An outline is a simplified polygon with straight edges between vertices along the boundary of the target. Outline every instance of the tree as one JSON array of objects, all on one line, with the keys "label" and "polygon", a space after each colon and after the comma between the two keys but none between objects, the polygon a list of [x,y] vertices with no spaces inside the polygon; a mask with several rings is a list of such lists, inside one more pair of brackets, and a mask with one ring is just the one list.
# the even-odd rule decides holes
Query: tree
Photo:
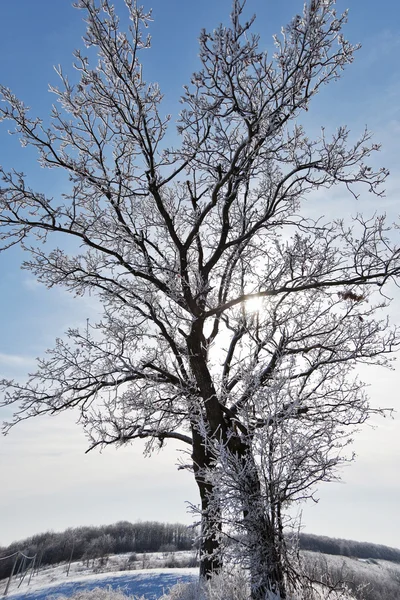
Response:
[{"label": "tree", "polygon": [[[385,413],[369,407],[363,384],[354,374],[355,363],[385,363],[385,354],[398,345],[395,331],[386,332],[387,322],[374,320],[373,315],[381,306],[368,306],[366,297],[348,298],[350,292],[326,293],[313,289],[302,295],[294,305],[290,293],[268,301],[259,313],[247,315],[245,310],[234,328],[243,327],[240,367],[240,376],[245,385],[236,398],[235,408],[246,398],[245,408],[240,410],[239,441],[228,439],[214,441],[214,464],[205,473],[205,477],[218,492],[218,505],[223,519],[224,529],[231,542],[227,550],[251,572],[253,584],[259,587],[256,598],[264,598],[269,585],[263,578],[270,569],[270,579],[280,583],[273,590],[285,598],[285,587],[296,588],[303,579],[296,544],[283,533],[292,522],[289,509],[293,503],[313,498],[318,482],[337,480],[338,469],[343,462],[354,458],[348,449],[352,434],[374,412]],[[261,363],[255,370],[254,359],[259,351],[269,357],[267,379],[263,385],[259,381],[266,367]]]},{"label": "tree", "polygon": [[[386,364],[386,355],[398,346],[398,334],[378,315],[385,305],[385,297],[375,302],[373,293],[399,274],[399,251],[382,216],[369,220],[357,214],[352,223],[310,218],[305,210],[308,193],[340,185],[354,195],[362,184],[379,197],[387,170],[375,170],[365,162],[379,148],[366,130],[355,144],[349,143],[349,130],[341,126],[330,138],[323,129],[317,140],[309,138],[298,121],[321,86],[338,78],[356,50],[341,34],[346,15],[336,16],[333,0],[311,0],[276,39],[274,57],[259,49],[259,38],[251,32],[255,18],[243,23],[244,0],[233,0],[230,26],[200,33],[200,68],[184,91],[178,126],[179,146],[167,148],[168,117],[160,115],[161,94],[157,85],[145,83],[141,54],[151,43],[143,33],[151,17],[132,0],[124,0],[132,23],[127,35],[120,31],[117,14],[107,0],[79,0],[74,6],[85,11],[87,21],[86,46],[96,50],[100,60],[94,68],[83,52],[75,51],[77,82],[73,86],[60,68],[61,88],[52,88],[60,104],[53,108],[50,125],[29,116],[26,106],[3,86],[1,118],[12,122],[23,143],[37,147],[43,168],[60,168],[69,174],[70,192],[55,201],[29,187],[21,173],[2,171],[3,182],[0,198],[0,235],[5,249],[17,243],[30,254],[24,265],[48,286],[61,285],[77,295],[95,293],[103,305],[103,319],[85,330],[71,329],[39,363],[37,372],[24,384],[3,380],[4,404],[20,406],[11,425],[29,417],[78,408],[92,448],[146,438],[148,451],[172,438],[190,447],[191,465],[200,493],[202,526],[201,572],[204,576],[221,568],[221,543],[224,519],[245,532],[245,546],[252,579],[252,599],[286,595],[288,573],[283,559],[282,510],[295,499],[307,494],[316,481],[332,476],[349,431],[371,414],[361,384],[349,378],[356,363]],[[48,239],[64,237],[75,239],[82,246],[75,254],[47,245]],[[263,304],[254,311],[250,303],[257,299]]]}]

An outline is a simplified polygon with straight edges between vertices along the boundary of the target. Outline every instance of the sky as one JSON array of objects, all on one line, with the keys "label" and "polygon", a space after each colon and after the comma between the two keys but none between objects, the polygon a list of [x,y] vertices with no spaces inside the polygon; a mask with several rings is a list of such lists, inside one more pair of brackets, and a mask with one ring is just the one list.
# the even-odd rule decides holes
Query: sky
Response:
[{"label": "sky", "polygon": [[[170,443],[165,450],[148,458],[143,457],[141,444],[85,454],[86,438],[75,422],[76,415],[63,412],[62,416],[41,418],[22,423],[7,436],[0,439],[0,546],[39,532],[83,525],[112,523],[121,520],[149,520],[193,522],[189,504],[198,502],[196,489],[190,474],[176,467],[178,461],[185,458],[177,444]],[[311,106],[307,123],[312,131],[323,125],[331,129],[346,123],[354,133],[361,133],[366,124],[374,133],[375,140],[384,145],[377,161],[391,170],[386,194],[377,207],[375,198],[360,198],[357,206],[350,206],[344,197],[322,208],[323,215],[338,217],[350,210],[385,211],[395,220],[398,211],[400,184],[400,67],[398,59],[400,48],[400,3],[396,0],[337,0],[337,11],[350,9],[346,35],[354,43],[360,42],[362,47],[340,81],[323,89]],[[357,435],[354,445],[357,461],[343,470],[341,483],[324,484],[319,490],[320,502],[296,508],[301,513],[304,532],[367,541],[400,547],[400,480],[398,467],[400,452],[400,420],[396,415],[393,420],[376,421]],[[82,46],[81,39],[84,32],[83,13],[72,8],[69,0],[14,0],[0,5],[0,82],[10,88],[32,108],[32,113],[46,118],[53,101],[47,84],[58,84],[53,66],[60,64],[68,71],[72,63],[72,50]],[[83,325],[99,308],[93,298],[75,298],[58,289],[48,290],[37,283],[29,272],[21,270],[22,252],[15,248],[0,256],[0,377],[15,377],[21,380],[34,368],[36,357],[41,356],[68,327]],[[181,89],[197,66],[197,38],[201,28],[211,29],[229,17],[230,1],[142,0],[146,7],[153,7],[152,49],[147,55],[145,64],[147,79],[158,81],[165,96],[165,112],[176,114]],[[13,167],[26,173],[32,186],[54,196],[61,193],[65,182],[57,171],[43,172],[37,165],[34,151],[22,148],[15,137],[7,134],[7,125],[0,124],[0,163],[7,168]],[[271,46],[271,35],[302,9],[302,0],[248,0],[247,11],[258,15],[254,29],[262,35],[262,44]],[[372,405],[399,408],[400,372],[369,369],[360,373],[369,384]],[[398,293],[390,311],[394,321],[400,322]],[[0,421],[8,415],[0,408]]]}]

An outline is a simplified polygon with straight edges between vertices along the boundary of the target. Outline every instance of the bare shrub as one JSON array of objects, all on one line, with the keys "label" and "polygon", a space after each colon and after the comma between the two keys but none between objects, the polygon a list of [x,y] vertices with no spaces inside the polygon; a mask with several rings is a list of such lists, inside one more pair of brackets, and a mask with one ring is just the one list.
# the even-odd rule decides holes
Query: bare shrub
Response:
[{"label": "bare shrub", "polygon": [[105,588],[98,587],[91,590],[83,590],[75,592],[75,594],[67,599],[67,596],[49,596],[47,600],[55,600],[57,597],[57,600],[145,600],[144,596],[138,597],[127,595],[120,589],[114,591],[111,587]]},{"label": "bare shrub", "polygon": [[163,566],[166,568],[193,568],[199,566],[199,561],[196,555],[184,556],[178,557],[173,554],[166,558]]},{"label": "bare shrub", "polygon": [[376,561],[359,561],[355,559],[344,558],[339,562],[333,556],[314,553],[303,553],[303,566],[305,575],[313,582],[320,582],[329,589],[336,590],[337,598],[342,593],[355,600],[397,600],[400,596],[400,571],[381,564]]},{"label": "bare shrub", "polygon": [[177,548],[175,544],[164,544],[160,546],[159,551],[160,552],[162,552],[164,556],[166,556],[177,551]]},{"label": "bare shrub", "polygon": [[250,592],[249,582],[244,571],[235,570],[231,572],[225,572],[213,575],[211,579],[185,584],[180,583],[171,588],[167,594],[162,596],[161,600],[248,600]]},{"label": "bare shrub", "polygon": [[137,555],[134,551],[133,553],[131,553],[128,559],[128,563],[131,564],[137,561],[138,560]]}]

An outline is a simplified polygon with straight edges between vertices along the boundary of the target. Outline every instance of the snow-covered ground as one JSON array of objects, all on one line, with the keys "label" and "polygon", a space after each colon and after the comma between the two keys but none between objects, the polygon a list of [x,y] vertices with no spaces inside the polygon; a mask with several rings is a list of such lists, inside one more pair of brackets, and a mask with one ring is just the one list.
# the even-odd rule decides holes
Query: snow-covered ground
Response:
[{"label": "snow-covered ground", "polygon": [[[110,587],[114,589],[122,589],[125,593],[139,597],[143,595],[148,600],[157,599],[171,587],[179,582],[187,582],[196,580],[198,576],[198,568],[139,568],[144,564],[155,565],[169,559],[163,552],[143,555],[139,554],[136,561],[128,561],[132,554],[125,554],[110,556],[106,565],[100,566],[98,560],[89,562],[89,567],[81,561],[73,562],[67,575],[67,564],[43,568],[29,580],[29,572],[23,581],[14,577],[7,595],[12,600],[43,600],[52,596],[64,595],[69,597],[76,591],[84,589],[92,589],[96,587]],[[3,579],[0,583],[0,598],[6,589],[7,581]],[[188,553],[175,553],[174,558],[178,561],[183,558],[188,557]],[[128,563],[132,570],[127,570]]]},{"label": "snow-covered ground", "polygon": [[[400,600],[400,564],[388,561],[371,559],[362,559],[304,551],[302,555],[308,563],[307,573],[319,580],[324,579],[329,572],[330,583],[345,582],[351,590],[359,589],[354,593],[356,597],[365,600]],[[350,594],[349,598],[354,597]]]},{"label": "snow-covered ground", "polygon": [[[159,598],[178,582],[185,583],[198,580],[198,568],[159,568],[162,564],[187,561],[193,556],[189,553],[176,553],[171,554],[161,553],[137,554],[134,558],[131,553],[110,556],[106,564],[100,565],[100,560],[86,562],[78,561],[72,563],[67,577],[67,564],[44,568],[32,577],[29,585],[29,572],[23,581],[14,577],[7,596],[12,600],[44,600],[57,597],[61,595],[68,597],[78,591],[109,587],[115,590],[120,589],[125,593],[139,598],[143,596],[147,600],[155,600]],[[400,600],[400,564],[385,561],[365,560],[307,552],[302,555],[315,566],[315,575],[328,572],[342,581],[355,581],[368,587],[375,584],[380,591],[376,598],[386,600]],[[3,579],[0,583],[0,598],[4,593],[7,581]],[[142,568],[147,565],[154,568]],[[348,599],[354,597],[349,594]]]},{"label": "snow-covered ground", "polygon": [[[198,570],[193,568],[184,569],[146,569],[133,572],[118,572],[65,577],[65,572],[62,579],[52,579],[57,576],[52,573],[51,578],[38,576],[34,578],[29,586],[23,584],[18,589],[18,581],[11,585],[7,596],[12,600],[45,600],[51,596],[55,598],[60,595],[70,596],[78,590],[87,590],[100,587],[110,587],[115,590],[120,589],[127,594],[138,596],[143,596],[148,600],[157,599],[178,582],[188,582],[196,580],[198,576]],[[3,584],[0,592],[4,592],[5,587]]]}]

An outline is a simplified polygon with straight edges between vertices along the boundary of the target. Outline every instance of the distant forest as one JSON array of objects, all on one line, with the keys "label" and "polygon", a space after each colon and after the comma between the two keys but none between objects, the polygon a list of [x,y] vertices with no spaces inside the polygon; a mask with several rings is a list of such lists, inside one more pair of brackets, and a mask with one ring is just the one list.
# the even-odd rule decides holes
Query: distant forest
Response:
[{"label": "distant forest", "polygon": [[14,542],[5,548],[0,548],[0,579],[7,577],[11,571],[14,558],[2,560],[2,558],[13,554],[18,550],[29,556],[37,555],[36,566],[52,565],[69,561],[72,554],[72,561],[102,558],[110,554],[119,554],[124,553],[189,550],[193,548],[196,534],[192,527],[178,523],[170,524],[151,521],[132,523],[124,521],[111,525],[95,527],[91,526],[75,528],[70,528],[60,533],[49,532],[38,534],[24,540]]},{"label": "distant forest", "polygon": [[367,542],[359,542],[351,540],[347,540],[338,538],[332,538],[310,534],[300,533],[300,549],[328,554],[337,555],[363,559],[380,559],[400,563],[400,549],[393,548],[382,545],[375,544]]},{"label": "distant forest", "polygon": [[[11,555],[19,551],[30,557],[36,555],[36,567],[47,566],[70,561],[100,559],[112,554],[154,552],[158,551],[169,552],[192,549],[195,545],[196,531],[191,527],[179,523],[167,524],[153,521],[132,523],[124,521],[108,526],[70,528],[61,533],[47,532],[11,544],[7,547],[0,548],[0,579],[8,577],[11,571],[14,559]],[[301,533],[300,538],[300,548],[308,551],[366,559],[380,559],[400,563],[400,550],[386,546]]]}]

